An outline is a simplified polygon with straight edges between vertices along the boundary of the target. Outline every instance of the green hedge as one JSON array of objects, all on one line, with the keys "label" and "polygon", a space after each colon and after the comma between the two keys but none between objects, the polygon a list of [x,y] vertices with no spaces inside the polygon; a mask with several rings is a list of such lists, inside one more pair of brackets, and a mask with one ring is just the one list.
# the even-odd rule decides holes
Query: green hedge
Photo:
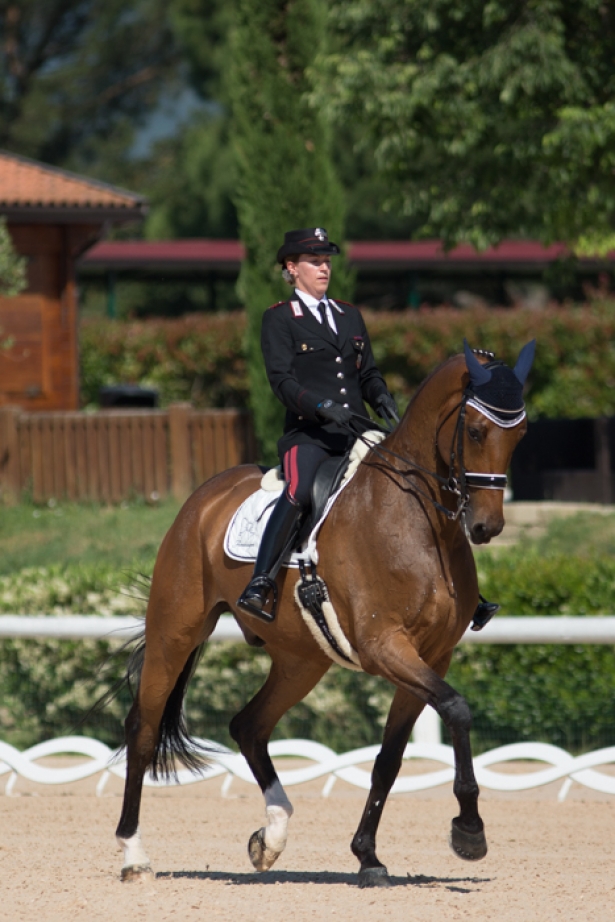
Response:
[{"label": "green hedge", "polygon": [[[537,352],[527,397],[530,417],[577,417],[615,414],[615,301],[602,298],[580,306],[550,308],[543,311],[512,309],[455,310],[440,308],[394,313],[365,312],[376,358],[393,392],[404,406],[419,383],[445,358],[461,350],[464,336],[475,347],[490,349],[507,362],[514,362],[523,343],[536,336]],[[81,364],[82,398],[85,405],[97,403],[99,386],[114,383],[137,383],[158,388],[164,404],[174,400],[190,400],[202,407],[247,406],[248,388],[244,348],[245,316],[240,312],[221,315],[191,315],[181,319],[132,322],[89,320],[81,324]]]},{"label": "green hedge", "polygon": [[[544,740],[574,752],[615,744],[615,654],[612,645],[573,645],[461,645],[455,652],[448,679],[470,702],[480,748],[521,740]],[[615,613],[615,562],[612,558],[572,557],[567,554],[542,554],[538,548],[529,552],[516,548],[500,554],[482,553],[477,560],[480,585],[485,595],[501,602],[503,615],[521,616],[596,615]]]},{"label": "green hedge", "polygon": [[[615,744],[615,660],[610,646],[539,646],[461,645],[457,650],[447,679],[467,697],[473,712],[476,751],[506,742],[531,739],[548,741],[574,751]],[[122,740],[122,722],[129,705],[127,695],[109,705],[101,715],[79,724],[92,703],[123,673],[127,654],[117,654],[117,645],[106,642],[0,640],[0,738],[22,747],[64,733],[83,732],[117,746]],[[584,559],[515,550],[495,555],[483,551],[478,559],[481,585],[486,595],[501,602],[506,615],[559,614],[607,614],[615,611],[615,563],[610,559]],[[392,692],[386,681],[333,667],[315,690],[280,722],[275,737],[305,737],[319,740],[339,751],[380,741]],[[140,613],[144,607],[142,583],[111,568],[68,565],[28,571],[0,578],[0,612]],[[229,744],[228,721],[262,685],[270,664],[266,654],[242,645],[213,644],[209,646],[189,688],[186,713],[193,733]]]}]

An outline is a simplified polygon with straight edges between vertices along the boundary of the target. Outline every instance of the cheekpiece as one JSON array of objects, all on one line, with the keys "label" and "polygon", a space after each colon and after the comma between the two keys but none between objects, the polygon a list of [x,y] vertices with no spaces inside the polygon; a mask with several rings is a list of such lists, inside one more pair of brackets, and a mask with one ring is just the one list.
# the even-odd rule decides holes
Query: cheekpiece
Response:
[{"label": "cheekpiece", "polygon": [[302,229],[286,232],[283,245],[279,249],[277,255],[277,261],[283,265],[286,258],[293,255],[311,254],[322,255],[339,255],[340,248],[328,239],[327,231],[319,227],[314,228]]}]

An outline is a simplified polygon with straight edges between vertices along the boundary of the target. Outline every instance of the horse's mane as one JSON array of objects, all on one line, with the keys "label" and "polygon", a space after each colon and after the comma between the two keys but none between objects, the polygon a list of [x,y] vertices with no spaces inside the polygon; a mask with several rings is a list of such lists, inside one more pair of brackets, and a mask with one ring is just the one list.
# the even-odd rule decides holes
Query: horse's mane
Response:
[{"label": "horse's mane", "polygon": [[415,391],[408,405],[412,406],[424,389],[436,375],[438,375],[450,365],[464,358],[461,354],[456,354],[451,356],[439,365],[421,382]]}]

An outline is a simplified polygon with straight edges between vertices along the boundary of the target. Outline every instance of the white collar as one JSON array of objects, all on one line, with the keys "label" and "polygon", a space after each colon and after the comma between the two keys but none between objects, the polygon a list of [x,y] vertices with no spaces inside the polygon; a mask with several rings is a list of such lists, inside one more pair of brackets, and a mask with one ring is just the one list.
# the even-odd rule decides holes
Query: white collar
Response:
[{"label": "white collar", "polygon": [[327,305],[328,299],[325,293],[321,299],[316,299],[311,295],[297,288],[296,287],[295,293],[303,302],[308,308],[313,309],[317,308],[320,303]]}]

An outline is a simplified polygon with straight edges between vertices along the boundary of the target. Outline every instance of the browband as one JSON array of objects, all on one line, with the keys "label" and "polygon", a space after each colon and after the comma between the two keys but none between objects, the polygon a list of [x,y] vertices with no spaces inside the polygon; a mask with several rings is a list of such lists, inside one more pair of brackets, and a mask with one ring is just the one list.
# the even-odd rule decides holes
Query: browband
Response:
[{"label": "browband", "polygon": [[[470,397],[467,401],[467,405],[472,407],[478,411],[501,428],[512,428],[518,425],[526,416],[525,406],[520,410],[507,410],[490,406],[481,402],[475,397]],[[517,415],[510,419],[504,420],[497,416],[496,413],[516,413]]]}]

